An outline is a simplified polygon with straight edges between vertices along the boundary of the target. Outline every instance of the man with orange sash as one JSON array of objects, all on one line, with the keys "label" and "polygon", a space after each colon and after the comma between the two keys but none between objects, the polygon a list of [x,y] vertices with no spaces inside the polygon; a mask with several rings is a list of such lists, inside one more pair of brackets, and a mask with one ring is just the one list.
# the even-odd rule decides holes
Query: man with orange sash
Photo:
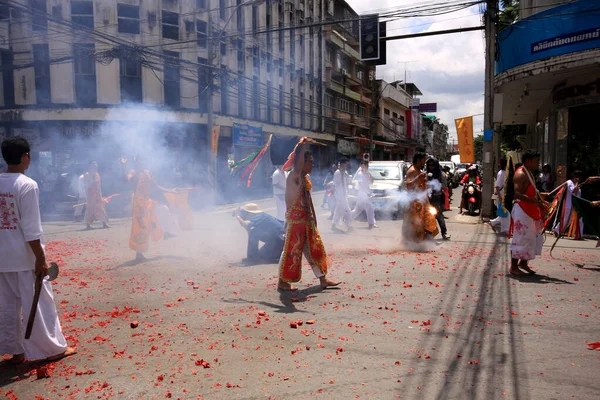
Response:
[{"label": "man with orange sash", "polygon": [[286,233],[285,242],[279,265],[279,275],[278,290],[287,291],[298,290],[290,284],[300,281],[302,273],[302,254],[306,257],[315,274],[320,280],[321,288],[336,286],[342,283],[333,281],[327,277],[328,261],[323,243],[318,231],[316,216],[310,192],[313,185],[308,176],[312,170],[313,164],[313,158],[309,148],[310,139],[303,137],[296,146],[282,169],[286,171],[291,170],[287,177],[285,194],[287,210],[286,215]]},{"label": "man with orange sash", "polygon": [[[160,196],[163,192],[175,194],[178,192],[159,187],[155,182],[150,172],[144,168],[143,163],[139,156],[135,158],[136,164],[135,169],[125,174],[126,180],[130,182],[136,182],[136,186],[133,197],[132,229],[129,242],[129,247],[136,252],[136,260],[145,260],[143,253],[149,249],[149,244],[151,237],[154,242],[162,239],[166,240],[175,237],[174,233],[173,223],[169,209],[165,204],[167,201],[164,196]],[[121,161],[124,167],[127,161],[122,157]],[[157,195],[152,196],[151,193],[160,193]],[[157,197],[162,197],[162,199],[157,199]]]},{"label": "man with orange sash", "polygon": [[403,240],[409,242],[418,243],[423,241],[429,237],[433,238],[438,235],[439,231],[435,217],[432,211],[436,209],[430,205],[428,198],[426,173],[422,171],[425,166],[427,154],[418,152],[413,156],[413,164],[408,170],[406,176],[406,185],[411,201],[409,205],[405,211],[403,223]]},{"label": "man with orange sash", "polygon": [[88,170],[83,176],[83,183],[85,190],[87,202],[84,219],[88,230],[91,229],[91,224],[97,220],[102,222],[105,229],[110,227],[108,224],[108,217],[105,210],[105,202],[102,196],[101,185],[101,179],[98,170],[97,162],[92,161]]},{"label": "man with orange sash", "polygon": [[537,191],[532,171],[539,167],[540,153],[535,150],[527,150],[522,157],[522,166],[515,171],[514,178],[514,203],[511,215],[512,220],[510,232],[512,236],[511,251],[511,265],[509,273],[516,276],[536,273],[528,265],[529,261],[535,259],[536,255],[541,255],[543,243],[543,233],[544,217],[549,204],[541,198],[545,195]]}]

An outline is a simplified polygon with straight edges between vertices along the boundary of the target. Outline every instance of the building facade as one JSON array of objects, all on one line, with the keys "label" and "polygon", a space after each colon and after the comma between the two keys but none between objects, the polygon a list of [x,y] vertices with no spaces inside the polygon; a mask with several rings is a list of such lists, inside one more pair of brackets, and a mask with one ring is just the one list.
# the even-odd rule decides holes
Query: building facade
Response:
[{"label": "building facade", "polygon": [[372,128],[371,106],[372,102],[372,83],[368,77],[375,78],[375,67],[369,67],[360,61],[359,46],[359,30],[358,15],[344,0],[329,0],[325,11],[326,21],[346,21],[339,23],[335,22],[325,25],[325,59],[324,132],[337,136],[339,152],[348,156],[357,156],[361,158],[364,153],[369,153],[368,139]]},{"label": "building facade", "polygon": [[379,96],[377,129],[376,138],[391,144],[383,147],[383,152],[377,155],[384,160],[404,160],[411,161],[414,154],[419,144],[419,139],[420,135],[415,135],[408,123],[407,114],[411,114],[410,104],[413,96],[407,92],[400,81],[389,83],[382,80],[378,80],[377,84]]},{"label": "building facade", "polygon": [[498,42],[495,84],[495,107],[498,112],[495,121],[505,125],[521,125],[525,133],[524,146],[540,149],[543,163],[549,163],[556,172],[558,184],[564,182],[573,170],[581,168],[587,176],[600,174],[599,138],[593,117],[600,112],[600,27],[597,16],[598,2],[594,0],[582,0],[570,2],[551,0],[521,0],[520,20],[497,34]]},{"label": "building facade", "polygon": [[[0,2],[0,57],[2,76],[0,80],[0,135],[26,135],[39,152],[40,169],[64,169],[70,164],[94,157],[108,163],[123,154],[137,154],[140,150],[123,145],[142,142],[151,135],[182,158],[201,165],[206,163],[210,145],[209,113],[213,113],[215,125],[220,127],[218,148],[221,177],[226,180],[228,161],[241,159],[261,146],[270,134],[313,137],[333,144],[336,136],[324,133],[325,33],[319,22],[335,16],[327,0],[89,0],[17,0]],[[242,140],[235,129],[240,126],[251,126],[254,136],[253,140]],[[137,137],[136,141],[124,140],[125,136]]]}]

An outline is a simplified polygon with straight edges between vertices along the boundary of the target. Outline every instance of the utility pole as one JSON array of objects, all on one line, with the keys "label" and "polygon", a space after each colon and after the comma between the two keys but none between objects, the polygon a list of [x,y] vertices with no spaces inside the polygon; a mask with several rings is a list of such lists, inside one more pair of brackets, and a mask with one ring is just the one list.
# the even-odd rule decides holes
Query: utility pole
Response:
[{"label": "utility pole", "polygon": [[[485,89],[484,112],[484,131],[493,130],[493,110],[494,88],[494,72],[495,50],[496,24],[498,9],[498,0],[486,0],[485,25],[486,50],[485,69]],[[481,218],[490,218],[492,214],[492,202],[491,198],[492,194],[495,159],[493,155],[493,140],[484,140],[483,147],[483,182],[482,195]]]},{"label": "utility pole", "polygon": [[214,145],[213,140],[215,140],[212,130],[214,129],[213,99],[214,71],[216,71],[213,61],[214,56],[213,29],[212,13],[210,9],[210,1],[209,4],[207,25],[207,62],[209,70],[207,86],[206,91],[207,89],[207,133],[210,143],[209,172],[209,182],[211,187],[216,193],[217,171],[217,157],[214,151]]}]

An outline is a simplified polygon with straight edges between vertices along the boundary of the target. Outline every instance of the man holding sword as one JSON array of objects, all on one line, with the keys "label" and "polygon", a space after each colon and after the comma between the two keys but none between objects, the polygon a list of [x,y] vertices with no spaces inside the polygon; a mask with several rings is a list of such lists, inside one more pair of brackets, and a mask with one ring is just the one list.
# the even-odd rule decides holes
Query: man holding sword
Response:
[{"label": "man holding sword", "polygon": [[[50,282],[43,278],[49,273],[43,243],[43,234],[39,206],[39,191],[37,183],[24,175],[30,164],[31,160],[29,143],[23,138],[12,137],[4,140],[1,146],[2,155],[8,166],[7,172],[0,175],[0,253],[3,257],[0,261],[0,336],[0,354],[12,354],[11,364],[21,364],[26,358],[53,361],[75,354],[75,350],[67,345],[58,317]],[[30,315],[31,335],[26,340],[22,320]],[[38,299],[37,305],[34,299]]]}]

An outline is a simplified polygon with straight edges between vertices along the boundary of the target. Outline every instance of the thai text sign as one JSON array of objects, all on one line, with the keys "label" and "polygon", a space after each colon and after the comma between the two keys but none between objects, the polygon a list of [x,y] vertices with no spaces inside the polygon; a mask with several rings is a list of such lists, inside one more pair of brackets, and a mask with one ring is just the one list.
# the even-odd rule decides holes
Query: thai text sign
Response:
[{"label": "thai text sign", "polygon": [[245,124],[240,124],[234,123],[232,128],[233,134],[233,144],[238,146],[259,147],[263,147],[263,138],[262,127],[255,127]]}]

